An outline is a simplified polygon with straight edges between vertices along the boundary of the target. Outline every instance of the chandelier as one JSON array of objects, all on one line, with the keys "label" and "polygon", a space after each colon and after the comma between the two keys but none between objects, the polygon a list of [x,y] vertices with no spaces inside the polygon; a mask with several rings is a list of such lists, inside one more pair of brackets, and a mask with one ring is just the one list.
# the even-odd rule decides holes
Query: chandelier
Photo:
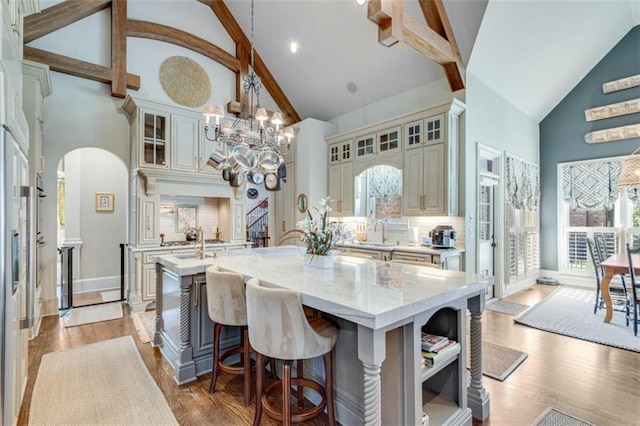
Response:
[{"label": "chandelier", "polygon": [[[209,165],[222,171],[222,177],[233,187],[239,187],[247,180],[257,185],[264,184],[267,190],[276,191],[281,189],[280,180],[286,181],[286,169],[283,156],[287,154],[294,136],[293,129],[281,127],[283,123],[281,112],[273,112],[270,121],[265,108],[261,108],[259,99],[262,86],[261,79],[254,73],[254,4],[252,0],[251,5],[251,70],[243,79],[244,98],[241,113],[237,118],[227,118],[221,105],[205,105],[203,113],[206,120],[204,129],[206,139],[219,143],[207,160]],[[213,135],[209,134],[213,129]],[[245,104],[248,99],[249,105]]]}]

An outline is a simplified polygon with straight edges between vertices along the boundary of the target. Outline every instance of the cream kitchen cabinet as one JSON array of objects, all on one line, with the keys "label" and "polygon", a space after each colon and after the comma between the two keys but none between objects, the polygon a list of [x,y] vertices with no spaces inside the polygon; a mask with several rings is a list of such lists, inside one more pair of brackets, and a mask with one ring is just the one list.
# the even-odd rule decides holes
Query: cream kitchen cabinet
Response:
[{"label": "cream kitchen cabinet", "polygon": [[359,136],[354,139],[356,159],[361,159],[369,156],[397,152],[401,150],[401,133],[402,126],[393,126],[393,127],[380,130],[374,133]]},{"label": "cream kitchen cabinet", "polygon": [[459,141],[459,118],[464,110],[464,105],[455,99],[452,103],[430,110],[431,114],[422,120],[414,120],[405,124],[403,181],[412,183],[403,187],[403,214],[409,216],[456,216],[458,212],[458,163]]},{"label": "cream kitchen cabinet", "polygon": [[181,176],[183,180],[208,180],[213,177],[221,181],[220,172],[207,164],[208,157],[215,147],[215,143],[205,138],[204,125],[201,112],[188,109],[165,105],[157,102],[128,95],[123,105],[124,110],[131,116],[131,163],[132,169],[141,169],[155,173],[161,173],[166,172]]},{"label": "cream kitchen cabinet", "polygon": [[353,160],[353,150],[352,146],[353,144],[351,139],[347,139],[349,140],[342,141],[329,145],[328,149],[329,155],[328,161],[329,165],[351,161]]},{"label": "cream kitchen cabinet", "polygon": [[353,216],[354,210],[354,167],[353,162],[346,162],[346,163],[330,165],[328,169],[328,192],[329,196],[333,202],[332,206],[334,210],[332,213],[333,216]]}]

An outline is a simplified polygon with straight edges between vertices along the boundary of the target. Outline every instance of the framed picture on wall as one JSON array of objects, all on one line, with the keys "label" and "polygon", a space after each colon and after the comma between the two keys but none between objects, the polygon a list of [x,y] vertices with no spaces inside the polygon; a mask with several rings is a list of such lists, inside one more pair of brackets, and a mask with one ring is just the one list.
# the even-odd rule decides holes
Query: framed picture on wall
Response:
[{"label": "framed picture on wall", "polygon": [[197,221],[197,205],[176,205],[176,232],[184,232],[189,230],[198,226]]},{"label": "framed picture on wall", "polygon": [[96,192],[95,197],[95,212],[114,212],[114,193]]}]

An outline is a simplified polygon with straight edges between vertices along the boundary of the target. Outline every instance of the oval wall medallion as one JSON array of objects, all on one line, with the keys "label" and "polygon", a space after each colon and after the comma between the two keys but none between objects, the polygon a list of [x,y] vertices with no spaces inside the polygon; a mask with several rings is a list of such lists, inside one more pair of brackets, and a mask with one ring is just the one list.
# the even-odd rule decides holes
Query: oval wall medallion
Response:
[{"label": "oval wall medallion", "polygon": [[199,107],[205,104],[211,94],[211,86],[209,78],[205,70],[196,62],[189,58],[180,56],[175,56],[167,58],[163,61],[160,67],[159,74],[160,81],[163,89],[168,96],[178,104],[189,107]]}]

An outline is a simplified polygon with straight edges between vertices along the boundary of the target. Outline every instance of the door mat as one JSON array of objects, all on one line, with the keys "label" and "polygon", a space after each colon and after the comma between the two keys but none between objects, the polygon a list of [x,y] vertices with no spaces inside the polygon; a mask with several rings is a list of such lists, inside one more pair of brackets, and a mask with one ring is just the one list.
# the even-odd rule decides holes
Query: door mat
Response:
[{"label": "door mat", "polygon": [[551,407],[548,407],[530,426],[595,426],[590,423],[575,417]]},{"label": "door mat", "polygon": [[63,319],[65,327],[72,327],[92,323],[112,320],[122,318],[123,314],[122,306],[120,302],[116,302],[112,303],[76,308],[71,309]]},{"label": "door mat", "polygon": [[516,323],[543,330],[580,339],[636,352],[640,352],[640,338],[634,336],[632,326],[626,327],[625,312],[614,311],[611,323],[604,323],[605,309],[598,310],[596,314],[592,313],[595,300],[595,291],[562,286],[555,290],[549,296],[514,319]]},{"label": "door mat", "polygon": [[121,294],[120,290],[112,290],[110,291],[100,292],[101,297],[103,302],[117,301],[120,300]]},{"label": "door mat", "polygon": [[483,340],[482,351],[482,371],[484,375],[503,382],[529,355],[527,353],[509,348],[489,342]]},{"label": "door mat", "polygon": [[153,325],[155,320],[156,312],[154,311],[147,311],[143,312],[133,313],[131,315],[136,329],[139,337],[142,343],[149,343],[153,338]]},{"label": "door mat", "polygon": [[28,421],[28,425],[174,425],[178,424],[160,389],[147,369],[139,353],[131,336],[125,336],[66,350],[45,354],[42,358],[32,394]]},{"label": "door mat", "polygon": [[499,299],[494,301],[489,302],[486,306],[486,310],[502,313],[510,315],[515,315],[519,314],[529,308],[529,305],[525,305],[517,303],[500,300]]}]

